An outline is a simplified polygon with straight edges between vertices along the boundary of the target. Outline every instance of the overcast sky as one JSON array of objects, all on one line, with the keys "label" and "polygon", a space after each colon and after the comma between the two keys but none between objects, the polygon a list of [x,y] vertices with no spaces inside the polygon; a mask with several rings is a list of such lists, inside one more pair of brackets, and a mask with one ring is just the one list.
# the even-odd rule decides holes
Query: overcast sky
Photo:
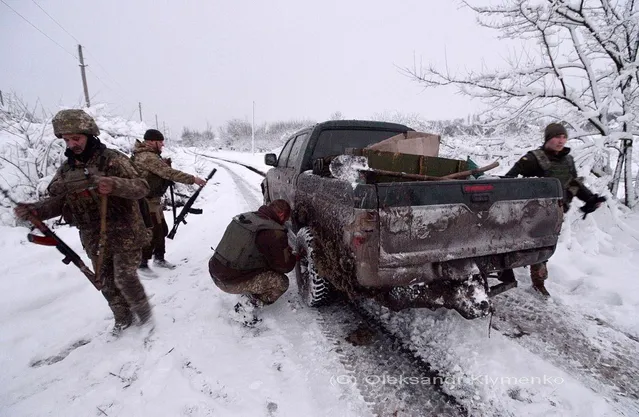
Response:
[{"label": "overcast sky", "polygon": [[76,41],[59,27],[39,8],[37,3],[86,47],[85,60],[89,66],[88,81],[92,102],[107,102],[114,113],[137,120],[137,101],[142,102],[144,119],[150,126],[155,124],[155,114],[176,132],[184,126],[203,128],[208,123],[216,128],[231,118],[251,119],[251,108],[254,100],[256,122],[296,119],[324,120],[337,110],[346,118],[370,118],[374,113],[388,111],[420,114],[429,119],[463,117],[476,110],[479,104],[458,95],[451,89],[425,90],[400,72],[399,67],[411,67],[414,60],[443,66],[446,62],[452,71],[500,65],[504,53],[493,32],[477,27],[473,13],[455,1],[427,0],[356,0],[327,0],[308,2],[297,0],[246,1],[110,0],[106,1],[78,0],[21,0],[3,0],[63,47],[65,51],[28,24],[4,4],[0,3],[0,91],[19,93],[29,103],[39,100],[53,113],[62,106],[77,106],[83,102]]}]

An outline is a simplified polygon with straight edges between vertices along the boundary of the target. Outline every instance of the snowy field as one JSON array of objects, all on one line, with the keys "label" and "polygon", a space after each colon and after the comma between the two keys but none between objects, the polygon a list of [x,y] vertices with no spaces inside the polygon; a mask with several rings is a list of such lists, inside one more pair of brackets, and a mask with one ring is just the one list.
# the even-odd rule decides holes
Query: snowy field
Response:
[{"label": "snowy field", "polygon": [[[205,210],[201,216],[190,215],[173,240],[167,240],[167,259],[180,265],[174,270],[157,270],[158,277],[142,281],[154,307],[156,328],[149,336],[132,327],[117,341],[108,334],[113,320],[105,300],[73,266],[65,266],[58,251],[26,242],[27,229],[1,226],[0,309],[0,416],[371,416],[371,410],[356,385],[340,381],[339,376],[357,373],[357,369],[346,369],[322,328],[319,311],[302,306],[296,294],[294,274],[290,274],[291,287],[282,299],[261,312],[262,321],[255,330],[240,326],[228,316],[238,297],[222,293],[212,284],[206,264],[233,214],[256,209],[261,205],[260,176],[247,169],[193,155],[192,150],[167,150],[177,168],[204,176],[215,166],[219,170],[204,189],[196,205]],[[474,415],[559,416],[596,416],[639,415],[637,398],[618,396],[605,380],[598,385],[570,364],[570,351],[580,346],[566,346],[566,356],[547,355],[540,338],[531,340],[530,346],[495,330],[488,338],[488,318],[469,322],[453,312],[416,310],[393,315],[381,310],[381,319],[389,328],[411,341],[420,355],[445,375],[494,378],[487,384],[470,383],[444,387]],[[548,288],[554,298],[544,307],[527,288],[530,283],[525,268],[515,271],[520,284],[511,298],[552,312],[570,325],[587,333],[598,326],[628,338],[625,346],[639,347],[639,213],[625,213],[610,204],[582,221],[575,206],[566,221],[558,249],[550,262]],[[262,155],[198,151],[265,169]],[[84,256],[76,230],[63,227],[55,230],[69,245]],[[603,361],[615,346],[612,338],[609,345],[597,340]],[[552,376],[552,383],[526,383],[520,378]],[[424,408],[402,415],[431,415]],[[497,379],[504,377],[518,378],[516,382]],[[626,370],[637,377],[637,368]]]}]

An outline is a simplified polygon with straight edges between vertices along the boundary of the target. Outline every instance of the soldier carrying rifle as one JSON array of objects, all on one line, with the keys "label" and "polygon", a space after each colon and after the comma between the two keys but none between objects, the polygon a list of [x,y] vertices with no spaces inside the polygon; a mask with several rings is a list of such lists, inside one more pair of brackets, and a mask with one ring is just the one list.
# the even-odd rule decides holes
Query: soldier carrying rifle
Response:
[{"label": "soldier carrying rifle", "polygon": [[48,187],[50,197],[34,204],[20,203],[14,210],[15,214],[22,219],[28,219],[34,215],[43,220],[62,215],[68,223],[78,228],[82,244],[96,271],[96,275],[101,281],[101,291],[114,315],[115,321],[113,331],[116,335],[131,325],[136,317],[141,325],[152,321],[151,307],[136,270],[141,258],[141,248],[149,243],[150,235],[145,225],[138,200],[145,197],[150,190],[147,182],[140,178],[127,157],[119,152],[107,148],[97,137],[100,132],[94,120],[82,110],[62,110],[56,114],[52,121],[54,134],[66,142],[67,148],[65,155],[67,159],[58,170]]},{"label": "soldier carrying rifle", "polygon": [[153,236],[151,244],[143,249],[142,260],[139,267],[142,272],[149,272],[148,262],[154,255],[154,265],[164,268],[173,269],[176,266],[165,260],[165,238],[168,233],[168,227],[165,220],[161,204],[161,198],[169,186],[176,182],[186,184],[195,184],[202,186],[207,183],[205,179],[171,168],[169,159],[164,159],[160,156],[164,145],[164,136],[160,131],[153,129],[148,129],[144,136],[144,142],[137,141],[131,160],[140,174],[148,183],[150,187],[150,191],[146,197],[150,209],[153,226]]}]

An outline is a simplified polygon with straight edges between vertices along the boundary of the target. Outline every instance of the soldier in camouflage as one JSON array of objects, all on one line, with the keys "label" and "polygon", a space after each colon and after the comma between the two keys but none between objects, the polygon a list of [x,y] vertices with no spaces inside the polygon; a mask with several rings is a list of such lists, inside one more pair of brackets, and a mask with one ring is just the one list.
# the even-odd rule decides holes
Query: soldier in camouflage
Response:
[{"label": "soldier in camouflage", "polygon": [[[568,136],[566,128],[558,123],[551,123],[545,129],[544,144],[541,148],[530,151],[519,160],[504,176],[509,177],[516,177],[520,175],[524,177],[553,177],[559,179],[563,186],[564,192],[563,207],[564,213],[568,211],[572,199],[576,197],[585,202],[588,207],[592,206],[588,212],[583,208],[584,213],[594,211],[600,204],[598,195],[593,193],[583,184],[582,179],[578,177],[574,161],[570,153],[570,148],[565,147]],[[545,297],[550,297],[544,283],[548,275],[546,262],[529,266],[533,289]],[[504,276],[514,279],[513,274],[509,271]]]},{"label": "soldier in camouflage", "polygon": [[216,286],[226,293],[246,295],[254,307],[272,304],[287,291],[289,283],[286,274],[292,270],[296,263],[296,257],[288,243],[287,231],[283,224],[290,218],[291,208],[285,200],[275,200],[269,204],[260,207],[257,212],[249,212],[235,216],[229,225],[209,262],[209,272]]},{"label": "soldier in camouflage", "polygon": [[176,266],[165,260],[165,238],[168,233],[168,227],[165,220],[161,203],[161,199],[169,186],[176,182],[186,184],[196,184],[201,186],[205,184],[206,180],[196,176],[171,168],[169,159],[164,159],[160,156],[164,145],[164,135],[156,129],[148,129],[144,136],[144,142],[137,141],[133,153],[131,160],[140,174],[148,183],[151,191],[146,196],[153,224],[153,236],[151,244],[143,249],[141,262],[139,268],[145,272],[149,270],[148,261],[154,256],[154,265],[173,270]]},{"label": "soldier in camouflage", "polygon": [[152,317],[151,308],[144,289],[137,276],[137,267],[140,261],[141,249],[150,241],[150,234],[144,223],[138,200],[143,198],[150,190],[146,181],[140,178],[127,157],[119,152],[107,148],[98,138],[99,130],[94,120],[82,110],[64,110],[57,113],[52,121],[55,135],[66,142],[67,148],[65,155],[67,159],[57,171],[48,188],[51,197],[34,204],[19,204],[14,211],[18,217],[25,219],[29,210],[34,210],[41,219],[48,219],[62,215],[68,223],[78,228],[82,244],[95,269],[98,262],[101,222],[100,202],[106,197],[106,244],[102,251],[102,264],[99,273],[104,285],[102,293],[114,315],[115,321],[113,333],[117,334],[131,325],[136,315],[140,324],[149,323]]}]

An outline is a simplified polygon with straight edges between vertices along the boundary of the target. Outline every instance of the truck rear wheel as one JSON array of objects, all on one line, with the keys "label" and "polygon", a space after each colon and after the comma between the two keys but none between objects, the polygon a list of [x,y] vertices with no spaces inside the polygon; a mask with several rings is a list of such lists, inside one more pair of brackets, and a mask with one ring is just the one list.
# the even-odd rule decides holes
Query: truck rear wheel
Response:
[{"label": "truck rear wheel", "polygon": [[326,278],[320,276],[316,268],[316,257],[314,241],[314,236],[310,228],[305,227],[300,229],[297,235],[297,253],[300,254],[300,258],[296,265],[295,270],[299,294],[306,305],[313,307],[324,305],[328,303],[332,290],[331,285]]}]

